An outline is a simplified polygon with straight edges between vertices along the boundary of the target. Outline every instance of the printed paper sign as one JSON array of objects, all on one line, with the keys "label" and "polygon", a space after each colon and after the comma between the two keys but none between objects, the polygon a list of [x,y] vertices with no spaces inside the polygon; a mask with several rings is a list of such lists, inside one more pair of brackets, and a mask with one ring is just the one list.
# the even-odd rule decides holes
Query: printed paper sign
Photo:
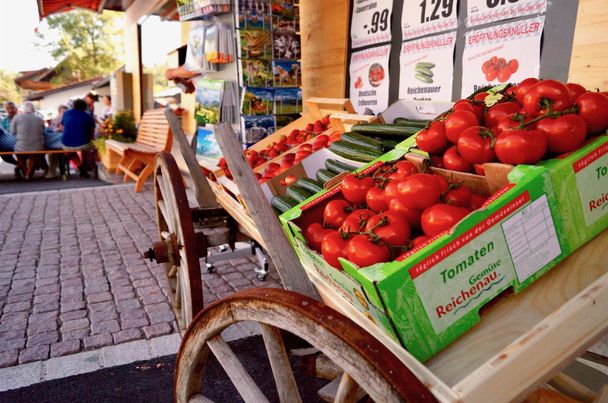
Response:
[{"label": "printed paper sign", "polygon": [[528,77],[538,77],[540,65],[541,37],[544,25],[544,16],[495,26],[485,29],[471,31],[466,34],[465,46],[463,58],[462,98],[468,96],[475,91],[484,86],[510,82],[519,82]]},{"label": "printed paper sign", "polygon": [[456,32],[434,36],[403,43],[400,58],[400,86],[399,99],[419,101],[450,101],[452,96],[453,68],[453,56],[456,39]]},{"label": "printed paper sign", "polygon": [[391,28],[392,0],[355,0],[351,22],[351,48],[358,48],[379,43],[387,42],[391,40]]},{"label": "printed paper sign", "polygon": [[597,149],[574,163],[573,166],[586,225],[590,226],[608,214],[608,182],[608,144],[604,144]]},{"label": "printed paper sign", "polygon": [[475,26],[501,20],[519,17],[527,15],[545,13],[548,0],[467,0],[468,8],[467,27]]},{"label": "printed paper sign", "polygon": [[403,5],[402,18],[402,36],[404,40],[411,39],[430,34],[457,28],[457,14],[458,0],[405,0]]},{"label": "printed paper sign", "polygon": [[388,105],[390,80],[389,75],[389,67],[390,45],[386,45],[351,53],[350,72],[350,98],[357,113],[365,114],[367,109],[375,114],[380,113],[386,109]]}]

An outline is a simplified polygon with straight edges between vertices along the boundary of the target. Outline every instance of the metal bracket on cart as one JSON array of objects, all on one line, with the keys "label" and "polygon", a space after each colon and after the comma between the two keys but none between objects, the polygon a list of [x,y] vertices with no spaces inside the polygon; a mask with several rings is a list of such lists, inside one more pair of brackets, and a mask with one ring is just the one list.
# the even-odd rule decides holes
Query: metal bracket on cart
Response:
[{"label": "metal bracket on cart", "polygon": [[212,273],[215,269],[214,263],[219,261],[242,257],[247,257],[253,255],[257,258],[259,265],[254,270],[257,274],[257,279],[264,282],[268,272],[269,264],[265,253],[258,243],[250,240],[249,245],[243,247],[231,249],[229,245],[223,245],[219,247],[219,253],[208,254],[205,258],[206,268],[207,273]]}]

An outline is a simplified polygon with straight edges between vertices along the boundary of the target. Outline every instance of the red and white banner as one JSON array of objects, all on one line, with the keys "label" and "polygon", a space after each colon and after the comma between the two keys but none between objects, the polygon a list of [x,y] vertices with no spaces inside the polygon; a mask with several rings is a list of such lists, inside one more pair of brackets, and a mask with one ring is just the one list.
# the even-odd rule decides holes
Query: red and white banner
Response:
[{"label": "red and white banner", "polygon": [[467,26],[469,27],[481,25],[486,23],[535,14],[543,14],[546,10],[547,4],[547,0],[468,0]]}]

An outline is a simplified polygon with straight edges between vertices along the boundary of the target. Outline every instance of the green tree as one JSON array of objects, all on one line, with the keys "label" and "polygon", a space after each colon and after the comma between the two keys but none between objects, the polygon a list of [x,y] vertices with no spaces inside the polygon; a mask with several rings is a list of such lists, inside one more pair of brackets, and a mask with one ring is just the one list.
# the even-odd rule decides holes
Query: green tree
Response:
[{"label": "green tree", "polygon": [[0,69],[0,105],[9,100],[17,103],[21,103],[22,97],[20,92],[14,81],[16,74],[10,72],[2,69]]},{"label": "green tree", "polygon": [[122,25],[120,21],[122,14],[115,12],[105,11],[101,14],[83,10],[75,10],[69,12],[53,15],[46,18],[49,30],[57,32],[58,40],[50,41],[42,34],[38,34],[39,40],[38,46],[49,48],[51,56],[58,62],[57,69],[59,74],[52,80],[59,84],[84,80],[108,74],[115,70],[123,63],[124,55],[124,38]]},{"label": "green tree", "polygon": [[169,88],[169,84],[167,79],[165,73],[168,67],[166,61],[165,63],[156,65],[151,67],[144,67],[144,73],[149,74],[153,74],[154,80],[154,93],[160,92]]}]

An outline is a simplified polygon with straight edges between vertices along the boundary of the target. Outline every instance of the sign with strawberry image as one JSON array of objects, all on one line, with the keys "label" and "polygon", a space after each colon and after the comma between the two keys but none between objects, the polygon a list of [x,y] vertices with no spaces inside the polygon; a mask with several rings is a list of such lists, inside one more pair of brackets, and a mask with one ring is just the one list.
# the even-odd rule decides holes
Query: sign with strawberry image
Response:
[{"label": "sign with strawberry image", "polygon": [[351,53],[350,70],[350,98],[357,113],[363,114],[367,114],[371,113],[376,114],[380,113],[388,107],[390,80],[389,73],[389,67],[390,45],[385,45]]},{"label": "sign with strawberry image", "polygon": [[466,33],[465,45],[463,57],[462,98],[486,86],[510,82],[517,83],[528,77],[538,77],[540,68],[541,38],[544,26],[544,16],[522,20],[478,30],[471,31]]},{"label": "sign with strawberry image", "polygon": [[445,34],[427,37],[416,40],[403,42],[400,57],[400,84],[399,99],[418,101],[450,101],[452,96],[453,72],[454,65],[453,61],[454,49],[456,41],[456,31]]}]

